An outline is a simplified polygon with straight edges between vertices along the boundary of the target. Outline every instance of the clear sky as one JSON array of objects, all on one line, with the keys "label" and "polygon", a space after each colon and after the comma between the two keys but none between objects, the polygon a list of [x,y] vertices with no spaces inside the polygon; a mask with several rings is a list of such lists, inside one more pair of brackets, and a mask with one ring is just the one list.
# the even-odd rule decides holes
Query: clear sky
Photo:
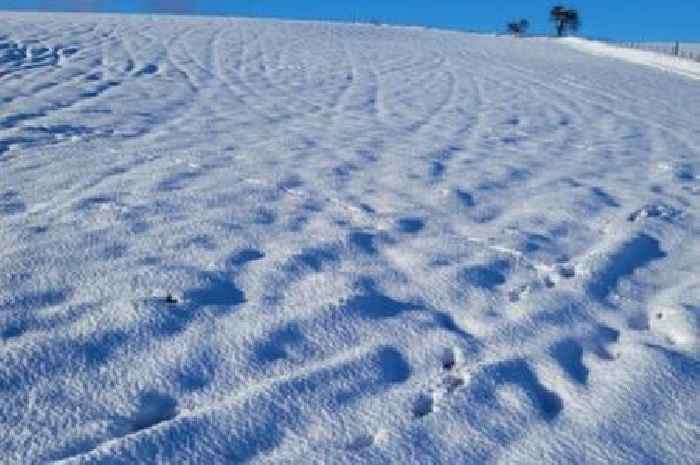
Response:
[{"label": "clear sky", "polygon": [[[413,24],[463,30],[491,32],[503,30],[505,21],[523,17],[530,21],[532,33],[547,33],[553,30],[547,20],[547,11],[557,0],[169,0],[4,0],[0,8],[10,10],[145,12],[201,14],[222,14],[303,19],[327,19],[344,21],[378,19],[384,22],[399,24]],[[579,9],[582,19],[581,35],[621,40],[669,41],[674,40],[700,42],[700,0],[572,0],[563,4]]]}]

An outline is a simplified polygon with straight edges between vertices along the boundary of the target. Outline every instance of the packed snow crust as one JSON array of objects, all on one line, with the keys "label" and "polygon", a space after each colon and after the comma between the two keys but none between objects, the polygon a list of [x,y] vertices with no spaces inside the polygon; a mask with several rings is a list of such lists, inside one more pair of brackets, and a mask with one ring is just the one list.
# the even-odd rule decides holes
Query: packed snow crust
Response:
[{"label": "packed snow crust", "polygon": [[486,36],[410,28],[209,18],[2,13],[0,77],[0,461],[4,464],[696,464],[700,455],[700,86],[689,77],[575,50],[565,41]]}]

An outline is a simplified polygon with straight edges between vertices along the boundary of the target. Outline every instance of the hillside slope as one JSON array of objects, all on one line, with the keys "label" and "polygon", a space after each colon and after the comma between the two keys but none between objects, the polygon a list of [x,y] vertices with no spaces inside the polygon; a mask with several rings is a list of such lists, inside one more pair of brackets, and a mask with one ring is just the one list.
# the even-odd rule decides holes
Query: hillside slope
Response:
[{"label": "hillside slope", "polygon": [[408,28],[206,18],[1,14],[0,61],[0,464],[125,464],[342,463],[463,464],[692,464],[700,454],[700,219],[700,94],[697,81],[672,73],[584,53],[554,40],[525,40]]}]

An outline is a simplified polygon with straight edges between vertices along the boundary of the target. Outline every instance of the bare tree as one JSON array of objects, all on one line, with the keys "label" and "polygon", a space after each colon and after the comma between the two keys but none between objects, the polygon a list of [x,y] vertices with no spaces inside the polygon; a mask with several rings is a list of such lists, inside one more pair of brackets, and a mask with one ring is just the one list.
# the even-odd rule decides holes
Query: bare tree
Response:
[{"label": "bare tree", "polygon": [[511,34],[518,36],[523,35],[527,30],[529,26],[529,22],[525,19],[521,19],[518,21],[511,22],[507,24],[507,31]]},{"label": "bare tree", "polygon": [[561,5],[557,5],[552,8],[550,12],[550,19],[555,25],[557,31],[557,35],[560,37],[571,31],[572,32],[576,32],[580,27],[580,17],[578,11],[574,9],[571,9]]}]

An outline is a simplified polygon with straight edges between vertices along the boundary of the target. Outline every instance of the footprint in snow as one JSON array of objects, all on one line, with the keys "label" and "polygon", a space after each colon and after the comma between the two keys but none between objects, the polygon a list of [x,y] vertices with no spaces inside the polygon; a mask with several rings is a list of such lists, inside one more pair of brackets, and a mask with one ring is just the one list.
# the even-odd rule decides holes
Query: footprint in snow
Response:
[{"label": "footprint in snow", "polygon": [[676,218],[681,215],[681,211],[673,207],[663,204],[648,204],[633,212],[627,218],[629,222],[635,222],[642,221],[649,218],[655,218],[667,222],[671,222]]},{"label": "footprint in snow", "polygon": [[406,217],[398,220],[398,228],[400,232],[407,234],[415,234],[421,231],[425,226],[425,222],[423,219],[416,217]]},{"label": "footprint in snow", "polygon": [[441,355],[440,360],[441,366],[443,370],[449,372],[445,377],[441,379],[436,387],[428,392],[420,393],[417,398],[413,401],[412,412],[414,419],[420,419],[430,414],[436,410],[439,401],[449,395],[453,394],[456,390],[465,385],[465,378],[459,375],[457,368],[460,363],[459,358],[459,354],[454,348],[446,348]]},{"label": "footprint in snow", "polygon": [[547,288],[553,288],[563,279],[573,279],[576,275],[576,270],[574,265],[564,263],[557,266],[555,272],[546,277],[544,281]]},{"label": "footprint in snow", "polygon": [[129,421],[131,432],[138,432],[145,429],[153,427],[165,421],[171,420],[177,416],[178,412],[176,400],[170,396],[156,391],[147,391],[140,395],[135,413],[131,417]]},{"label": "footprint in snow", "polygon": [[641,233],[618,245],[608,256],[599,269],[595,270],[586,286],[589,294],[604,302],[617,288],[619,283],[625,278],[633,275],[638,269],[647,267],[653,262],[664,258],[668,255],[661,247],[660,241],[649,235]]},{"label": "footprint in snow", "polygon": [[507,275],[511,270],[511,264],[506,260],[499,259],[485,264],[481,264],[473,265],[463,269],[458,276],[459,281],[465,286],[492,291],[507,282]]},{"label": "footprint in snow", "polygon": [[159,69],[157,65],[153,64],[148,64],[134,74],[134,77],[139,77],[147,75],[152,75],[158,72]]},{"label": "footprint in snow", "polygon": [[25,204],[22,200],[17,192],[13,191],[7,191],[0,194],[0,216],[8,216],[16,214],[23,213],[27,209]]},{"label": "footprint in snow", "polygon": [[375,441],[374,435],[368,433],[364,433],[357,436],[347,445],[346,449],[353,451],[358,451],[364,449],[373,445]]},{"label": "footprint in snow", "polygon": [[584,353],[582,345],[577,341],[571,338],[565,338],[552,345],[549,350],[550,354],[568,376],[572,380],[581,385],[586,385],[588,381],[589,369],[585,365],[583,361],[583,355]]},{"label": "footprint in snow", "polygon": [[530,285],[525,284],[520,286],[515,289],[511,290],[508,294],[508,298],[511,303],[515,303],[520,301],[523,297],[528,295],[531,289]]},{"label": "footprint in snow", "polygon": [[508,298],[511,303],[515,303],[518,302],[528,295],[533,289],[541,289],[542,285],[547,289],[553,289],[560,283],[562,279],[572,279],[576,277],[576,270],[574,265],[566,264],[557,265],[555,272],[544,277],[541,283],[533,283],[521,285],[509,291]]},{"label": "footprint in snow", "polygon": [[434,411],[434,400],[432,395],[428,394],[420,394],[414,402],[413,407],[413,415],[415,419],[419,419],[428,415]]},{"label": "footprint in snow", "polygon": [[620,340],[620,331],[605,325],[598,325],[589,337],[587,342],[592,348],[593,353],[602,360],[609,361],[615,360],[619,357],[619,353],[615,349],[615,344]]}]

